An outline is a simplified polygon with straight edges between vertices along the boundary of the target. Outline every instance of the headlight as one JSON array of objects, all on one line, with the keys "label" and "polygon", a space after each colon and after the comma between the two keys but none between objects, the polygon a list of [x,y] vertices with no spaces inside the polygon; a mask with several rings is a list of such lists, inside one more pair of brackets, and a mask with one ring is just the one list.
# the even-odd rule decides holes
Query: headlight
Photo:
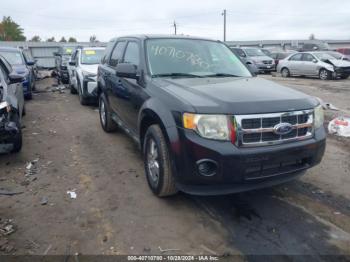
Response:
[{"label": "headlight", "polygon": [[322,125],[323,127],[324,119],[324,111],[322,107],[322,105],[317,106],[314,110],[314,121],[315,129],[320,128]]},{"label": "headlight", "polygon": [[183,116],[183,124],[186,129],[191,129],[197,132],[202,137],[210,139],[227,141],[231,140],[233,143],[235,140],[235,127],[234,120],[230,116],[224,115],[195,114],[185,113]]}]

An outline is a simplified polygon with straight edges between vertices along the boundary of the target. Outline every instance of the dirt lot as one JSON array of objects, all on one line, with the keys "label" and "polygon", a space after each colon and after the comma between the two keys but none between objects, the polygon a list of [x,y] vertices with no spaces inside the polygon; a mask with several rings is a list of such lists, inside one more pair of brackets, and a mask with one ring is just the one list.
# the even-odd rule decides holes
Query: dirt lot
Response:
[{"label": "dirt lot", "polygon": [[[101,130],[97,109],[92,106],[84,107],[79,104],[77,96],[71,95],[67,89],[63,93],[47,91],[53,80],[47,79],[37,83],[39,93],[34,94],[34,99],[27,103],[27,114],[24,120],[24,146],[21,153],[13,155],[0,155],[0,189],[24,193],[12,196],[0,196],[0,219],[10,219],[16,231],[0,240],[0,244],[11,254],[215,254],[219,255],[284,254],[287,261],[294,255],[311,255],[316,260],[331,260],[320,255],[350,254],[350,140],[329,136],[326,153],[322,164],[310,170],[300,179],[275,188],[234,195],[215,197],[198,197],[182,194],[170,198],[160,199],[152,195],[146,183],[141,157],[135,144],[123,133],[106,134]],[[282,79],[278,77],[261,76],[322,98],[338,107],[343,111],[327,111],[327,119],[337,114],[350,114],[350,80],[336,81],[326,81],[298,78]],[[34,164],[34,174],[25,176],[27,162],[37,160]],[[68,189],[77,193],[76,199],[71,199],[67,193]],[[162,253],[166,248],[175,250]]]}]

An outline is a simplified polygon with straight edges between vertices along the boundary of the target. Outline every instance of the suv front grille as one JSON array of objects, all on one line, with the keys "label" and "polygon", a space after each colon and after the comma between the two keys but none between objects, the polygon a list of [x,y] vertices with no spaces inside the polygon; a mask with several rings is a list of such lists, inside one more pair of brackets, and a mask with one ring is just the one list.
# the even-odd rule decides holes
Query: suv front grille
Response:
[{"label": "suv front grille", "polygon": [[272,64],[272,60],[264,60],[263,63],[266,64]]},{"label": "suv front grille", "polygon": [[[260,146],[284,143],[296,140],[301,140],[313,137],[313,110],[305,110],[303,111],[298,111],[266,114],[250,115],[236,115],[235,118],[237,125],[237,144],[240,146]],[[289,123],[292,127],[291,132],[284,134],[279,134],[276,131],[276,126],[282,123]]]}]

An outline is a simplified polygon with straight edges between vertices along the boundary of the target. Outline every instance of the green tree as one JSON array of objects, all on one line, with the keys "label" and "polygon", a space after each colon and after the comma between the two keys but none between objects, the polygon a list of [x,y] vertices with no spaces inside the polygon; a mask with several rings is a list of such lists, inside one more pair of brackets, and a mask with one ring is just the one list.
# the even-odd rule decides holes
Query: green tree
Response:
[{"label": "green tree", "polygon": [[64,38],[66,37],[62,37],[59,42],[66,42],[68,41]]},{"label": "green tree", "polygon": [[14,22],[10,16],[6,17],[7,16],[4,16],[0,24],[0,40],[3,41],[24,41],[27,39],[26,38],[23,33],[23,29],[16,23]]},{"label": "green tree", "polygon": [[55,37],[50,37],[52,38],[49,38],[45,41],[50,42],[55,42]]},{"label": "green tree", "polygon": [[41,42],[41,38],[38,36],[36,35],[32,37],[30,41],[33,42]]},{"label": "green tree", "polygon": [[72,37],[69,37],[68,42],[77,42],[76,38]]}]

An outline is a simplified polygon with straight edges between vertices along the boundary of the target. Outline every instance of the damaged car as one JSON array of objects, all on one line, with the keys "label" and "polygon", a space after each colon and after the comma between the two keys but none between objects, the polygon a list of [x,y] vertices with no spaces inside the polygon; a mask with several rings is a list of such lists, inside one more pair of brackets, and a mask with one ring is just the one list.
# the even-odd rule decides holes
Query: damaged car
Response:
[{"label": "damaged car", "polygon": [[0,153],[15,152],[19,152],[22,147],[22,139],[21,124],[22,116],[25,111],[24,106],[24,98],[22,86],[23,76],[18,74],[14,71],[9,63],[0,55]]},{"label": "damaged car", "polygon": [[0,55],[8,61],[8,62],[16,73],[17,74],[21,75],[23,79],[22,85],[23,87],[23,91],[25,98],[29,100],[32,99],[32,92],[35,88],[35,76],[31,67],[35,65],[35,61],[27,61],[24,56],[23,51],[17,48],[9,47],[1,47],[0,50]]},{"label": "damaged car", "polygon": [[98,69],[99,116],[102,129],[106,132],[112,132],[118,129],[124,131],[137,142],[143,154],[145,173],[150,188],[155,195],[162,197],[172,195],[179,191],[196,195],[215,195],[236,193],[281,184],[304,174],[306,170],[320,163],[326,146],[326,137],[322,104],[315,98],[259,77],[254,77],[245,65],[224,43],[214,40],[184,36],[143,35],[113,38],[108,45],[106,54]]},{"label": "damaged car", "polygon": [[72,57],[72,59],[69,63],[71,72],[70,77],[70,85],[71,93],[74,94],[78,93],[80,102],[83,105],[88,105],[86,104],[97,102],[97,70],[105,51],[105,47],[85,47],[77,49]]},{"label": "damaged car", "polygon": [[322,80],[326,80],[338,78],[345,79],[349,78],[350,72],[350,62],[345,60],[338,60],[329,54],[325,52],[302,52],[291,55],[283,60],[279,61],[277,68],[277,72],[281,73],[282,77],[288,77],[292,75],[311,76],[318,76]]}]

